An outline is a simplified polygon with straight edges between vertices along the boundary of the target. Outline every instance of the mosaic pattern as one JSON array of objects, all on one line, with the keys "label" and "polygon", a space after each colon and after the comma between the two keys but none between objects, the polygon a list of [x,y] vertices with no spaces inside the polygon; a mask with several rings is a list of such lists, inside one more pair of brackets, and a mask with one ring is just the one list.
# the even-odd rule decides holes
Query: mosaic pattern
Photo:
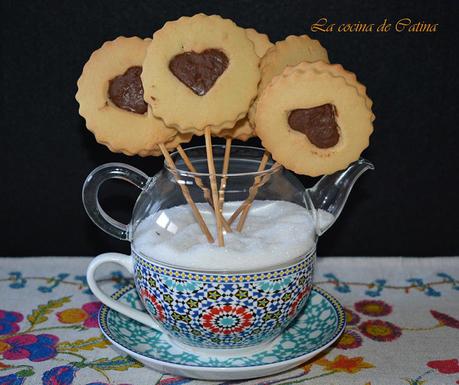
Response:
[{"label": "mosaic pattern", "polygon": [[135,282],[137,290],[148,313],[158,320],[171,335],[191,345],[212,348],[251,346],[277,337],[295,317],[305,304],[312,286],[312,275],[315,255],[311,254],[295,265],[271,272],[243,274],[215,274],[193,273],[165,268],[153,264],[136,255],[134,260]]},{"label": "mosaic pattern", "polygon": [[[320,349],[328,344],[338,337],[345,327],[345,315],[343,309],[336,299],[321,289],[314,287],[312,290],[306,305],[295,320],[286,330],[276,342],[265,350],[260,352],[227,358],[208,357],[190,353],[170,344],[167,338],[162,334],[108,308],[104,305],[99,315],[100,327],[105,335],[120,345],[147,358],[163,362],[190,366],[227,368],[238,367],[261,366],[281,362],[300,357]],[[132,285],[116,293],[113,298],[132,305],[132,301],[127,301],[125,297],[137,294]],[[144,310],[139,298],[135,304],[135,309]]]},{"label": "mosaic pattern", "polygon": [[201,282],[218,283],[225,283],[261,281],[286,277],[303,269],[312,262],[311,260],[316,258],[315,251],[307,255],[304,255],[300,262],[284,268],[281,268],[271,271],[252,273],[229,274],[207,273],[202,273],[185,270],[176,269],[167,267],[153,263],[143,258],[132,250],[132,253],[136,263],[140,264],[145,268],[159,274],[183,280],[188,280]]}]

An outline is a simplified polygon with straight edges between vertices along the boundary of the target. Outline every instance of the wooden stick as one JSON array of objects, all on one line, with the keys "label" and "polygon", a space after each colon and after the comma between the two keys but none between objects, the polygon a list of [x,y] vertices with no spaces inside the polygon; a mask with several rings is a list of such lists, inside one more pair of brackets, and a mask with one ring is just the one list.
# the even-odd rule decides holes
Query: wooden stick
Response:
[{"label": "wooden stick", "polygon": [[[244,218],[242,224],[243,225],[251,205],[257,193],[260,181],[260,176],[254,177],[254,184],[250,187],[249,191],[249,195],[246,199],[232,215],[228,221],[230,225],[234,222],[241,212],[245,212]],[[259,165],[257,172],[260,172],[264,170],[268,161],[270,156],[269,152],[265,150],[265,151]],[[240,223],[239,221],[237,230],[239,231]]]},{"label": "wooden stick", "polygon": [[[177,175],[179,174],[173,173],[176,180],[187,202],[190,206],[192,210],[194,216],[200,227],[202,231],[206,237],[209,243],[213,243],[214,239],[211,234],[201,214],[192,198],[188,189],[186,185],[181,183]],[[164,144],[160,143],[158,145],[164,156],[169,167],[173,170],[177,170],[174,163],[172,158],[166,148]]]},{"label": "wooden stick", "polygon": [[[191,172],[196,173],[197,173],[197,171],[186,153],[180,144],[176,147],[185,164]],[[203,190],[205,199],[211,204],[212,204],[212,198],[209,189],[205,187],[200,177],[196,177],[195,179],[198,186],[199,187]]]},{"label": "wooden stick", "polygon": [[218,201],[218,194],[216,176],[214,161],[213,156],[212,144],[211,133],[211,129],[209,126],[205,128],[205,139],[207,158],[211,187],[215,217],[217,226],[217,237],[219,246],[224,246],[224,240],[223,233],[222,229],[221,212]]},{"label": "wooden stick", "polygon": [[226,140],[224,157],[222,171],[222,177],[220,185],[219,194],[219,205],[221,212],[223,212],[224,200],[225,188],[226,190],[227,175],[229,167],[230,156],[231,150],[232,138],[227,136]]},{"label": "wooden stick", "polygon": [[[214,210],[213,205],[211,194],[208,188],[204,184],[200,177],[196,176],[195,179],[198,186],[203,190],[204,196],[207,201],[211,207],[212,210]],[[180,144],[176,147],[185,164],[192,173],[197,173],[197,171],[183,148],[182,148]],[[227,232],[233,232],[230,226],[226,220],[223,216],[221,212],[219,212],[222,222],[223,226]]]},{"label": "wooden stick", "polygon": [[226,139],[225,148],[224,158],[223,167],[223,174],[227,174],[229,167],[230,154],[231,152],[232,139],[231,137],[227,137]]},{"label": "wooden stick", "polygon": [[[237,226],[237,232],[241,232],[252,204],[253,200],[254,200],[260,186],[261,177],[257,175],[254,179],[254,184],[252,187],[253,189],[252,198],[249,204],[245,206],[245,207],[242,212],[240,219]],[[265,150],[259,166],[259,171],[263,171],[264,170],[269,159],[270,153]]]},{"label": "wooden stick", "polygon": [[[247,215],[257,194],[259,188],[269,181],[272,174],[268,173],[260,178],[260,180],[251,187],[249,192],[249,196],[245,202],[241,205],[239,213],[241,212],[245,213],[245,217],[241,217],[237,227],[237,231],[241,232],[244,225]],[[276,161],[271,168],[272,169],[280,165]]]}]

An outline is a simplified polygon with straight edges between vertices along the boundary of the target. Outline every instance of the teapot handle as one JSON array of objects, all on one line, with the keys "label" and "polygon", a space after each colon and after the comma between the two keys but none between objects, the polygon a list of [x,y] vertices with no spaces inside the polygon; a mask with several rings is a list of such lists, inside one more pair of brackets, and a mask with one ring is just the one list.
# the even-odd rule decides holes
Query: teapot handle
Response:
[{"label": "teapot handle", "polygon": [[119,179],[124,180],[134,185],[143,191],[149,179],[146,174],[134,167],[120,163],[108,163],[98,167],[91,172],[86,179],[83,185],[82,194],[83,205],[88,215],[95,224],[104,231],[117,238],[123,240],[129,240],[129,232],[128,225],[119,222],[108,215],[102,208],[99,203],[98,196],[99,189],[103,182],[109,179]]}]

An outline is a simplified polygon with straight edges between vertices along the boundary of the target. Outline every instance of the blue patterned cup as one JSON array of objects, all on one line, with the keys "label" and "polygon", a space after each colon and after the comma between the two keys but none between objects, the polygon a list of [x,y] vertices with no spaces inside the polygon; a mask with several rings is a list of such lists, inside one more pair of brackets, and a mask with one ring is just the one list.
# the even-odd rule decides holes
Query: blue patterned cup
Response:
[{"label": "blue patterned cup", "polygon": [[[196,347],[216,349],[243,348],[268,342],[281,334],[304,306],[311,290],[313,268],[315,261],[315,251],[298,259],[292,264],[265,271],[232,274],[199,272],[167,266],[141,256],[132,249],[132,256],[115,253],[102,254],[92,261],[87,272],[88,283],[95,296],[106,305],[129,317],[166,334],[176,341]],[[136,288],[148,314],[133,309],[112,299],[100,290],[94,278],[94,273],[98,266],[108,262],[120,264],[133,274]]]}]

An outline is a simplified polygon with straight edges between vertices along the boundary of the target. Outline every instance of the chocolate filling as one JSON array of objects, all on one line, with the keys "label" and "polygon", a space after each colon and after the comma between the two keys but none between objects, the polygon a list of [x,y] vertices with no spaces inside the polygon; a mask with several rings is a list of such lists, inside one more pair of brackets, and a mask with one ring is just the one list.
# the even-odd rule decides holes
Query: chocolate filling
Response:
[{"label": "chocolate filling", "polygon": [[124,74],[117,76],[109,81],[108,95],[111,101],[118,107],[124,110],[139,114],[143,114],[147,112],[147,105],[143,98],[144,92],[140,76],[142,72],[142,66],[134,66],[129,68],[128,68]]},{"label": "chocolate filling", "polygon": [[291,128],[306,135],[311,143],[320,148],[330,148],[337,144],[340,135],[335,118],[337,114],[335,105],[329,104],[325,104],[317,107],[302,109],[296,109],[291,111],[288,117],[288,123]]},{"label": "chocolate filling", "polygon": [[200,96],[204,95],[212,88],[216,81],[228,67],[229,61],[226,55],[221,51],[217,49],[207,49],[199,53],[192,51],[182,53],[175,56],[169,61],[169,69],[176,77],[196,94]]}]

